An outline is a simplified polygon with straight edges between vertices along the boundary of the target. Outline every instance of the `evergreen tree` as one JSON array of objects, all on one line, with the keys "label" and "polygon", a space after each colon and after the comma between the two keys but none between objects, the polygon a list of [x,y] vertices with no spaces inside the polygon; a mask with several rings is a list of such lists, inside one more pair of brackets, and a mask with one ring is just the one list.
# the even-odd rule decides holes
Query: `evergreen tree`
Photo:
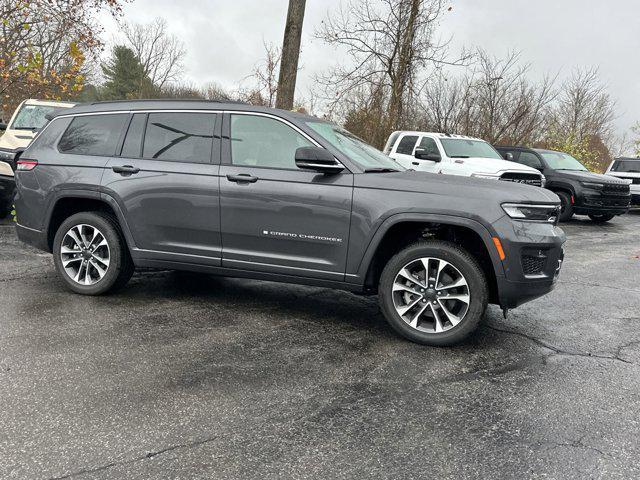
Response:
[{"label": "evergreen tree", "polygon": [[102,70],[105,78],[100,97],[106,100],[129,99],[143,98],[150,95],[153,90],[153,85],[149,78],[145,75],[143,66],[132,50],[126,46],[118,45],[113,48],[111,58],[106,62],[102,64]]}]

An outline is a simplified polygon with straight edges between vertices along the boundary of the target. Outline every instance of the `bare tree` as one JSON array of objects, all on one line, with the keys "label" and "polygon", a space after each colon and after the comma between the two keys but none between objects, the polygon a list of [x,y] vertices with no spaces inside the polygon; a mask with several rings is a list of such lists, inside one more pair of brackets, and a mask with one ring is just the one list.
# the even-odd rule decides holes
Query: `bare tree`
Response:
[{"label": "bare tree", "polygon": [[169,83],[178,81],[183,69],[182,61],[186,53],[183,42],[175,36],[168,33],[166,20],[157,17],[153,22],[146,24],[138,24],[126,23],[121,27],[128,47],[133,50],[143,67],[145,76],[149,78],[155,87],[161,90]]},{"label": "bare tree", "polygon": [[[255,84],[249,91],[243,94],[251,104],[271,107],[286,108],[277,104],[277,98],[280,98],[279,93],[279,83],[277,80],[277,73],[280,66],[282,57],[280,49],[268,43],[264,43],[265,57],[255,66],[253,74],[249,78],[254,78]],[[291,109],[293,104],[286,109]]]},{"label": "bare tree", "polygon": [[330,45],[345,50],[350,61],[346,64],[337,66],[329,75],[320,79],[331,98],[330,107],[335,107],[350,95],[359,95],[365,90],[383,92],[388,96],[386,107],[388,130],[397,129],[402,124],[405,108],[411,98],[415,97],[421,86],[420,75],[426,73],[430,67],[440,67],[444,65],[459,64],[468,57],[465,53],[459,58],[452,60],[448,57],[448,42],[437,42],[435,35],[439,20],[447,9],[443,0],[352,0],[349,4],[325,20],[322,27],[316,34]]},{"label": "bare tree", "polygon": [[282,47],[282,58],[278,82],[279,90],[277,94],[277,100],[276,104],[278,108],[290,110],[293,106],[298,67],[302,29],[303,25],[306,0],[289,0],[289,5]]}]

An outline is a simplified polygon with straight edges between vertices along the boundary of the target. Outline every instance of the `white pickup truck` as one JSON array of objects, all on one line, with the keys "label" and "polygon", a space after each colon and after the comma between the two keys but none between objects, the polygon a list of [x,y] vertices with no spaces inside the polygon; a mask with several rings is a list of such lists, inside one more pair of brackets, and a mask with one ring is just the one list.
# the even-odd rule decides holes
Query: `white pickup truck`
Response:
[{"label": "white pickup truck", "polygon": [[476,177],[515,182],[543,187],[545,183],[544,175],[539,171],[530,167],[503,159],[501,155],[487,142],[480,139],[459,135],[440,133],[409,131],[396,131],[390,135],[384,150],[386,154],[405,167],[411,169],[436,173]]}]

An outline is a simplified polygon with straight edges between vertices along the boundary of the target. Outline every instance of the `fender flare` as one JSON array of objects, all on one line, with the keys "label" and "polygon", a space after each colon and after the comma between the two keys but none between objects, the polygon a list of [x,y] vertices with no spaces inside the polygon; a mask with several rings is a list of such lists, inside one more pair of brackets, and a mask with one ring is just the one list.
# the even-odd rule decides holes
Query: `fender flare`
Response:
[{"label": "fender flare", "polygon": [[380,225],[372,237],[361,260],[356,275],[347,275],[347,281],[365,281],[367,273],[374,259],[375,254],[383,238],[392,227],[400,223],[409,222],[436,223],[467,228],[473,231],[480,236],[491,259],[495,275],[501,277],[505,275],[504,266],[501,260],[493,242],[493,238],[496,234],[483,224],[475,220],[469,218],[451,215],[437,214],[407,213],[398,213],[386,218]]}]

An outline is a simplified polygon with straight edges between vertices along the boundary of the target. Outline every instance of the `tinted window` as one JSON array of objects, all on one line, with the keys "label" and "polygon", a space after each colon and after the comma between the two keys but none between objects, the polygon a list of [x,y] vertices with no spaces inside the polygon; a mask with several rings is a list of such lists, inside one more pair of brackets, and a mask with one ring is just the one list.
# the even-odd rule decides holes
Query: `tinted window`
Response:
[{"label": "tinted window", "polygon": [[418,147],[425,150],[428,154],[441,156],[436,143],[435,140],[429,137],[423,137]]},{"label": "tinted window", "polygon": [[150,159],[195,163],[210,163],[211,159],[213,134],[216,115],[207,113],[151,113],[148,118],[144,142],[143,157]]},{"label": "tinted window", "polygon": [[418,138],[417,136],[404,136],[400,141],[396,150],[396,153],[401,154],[413,155],[413,150],[417,142]]},{"label": "tinted window", "polygon": [[535,168],[541,168],[542,164],[536,155],[532,153],[528,152],[521,152],[518,159],[518,163]]},{"label": "tinted window", "polygon": [[295,152],[298,147],[313,146],[305,137],[289,126],[280,121],[267,117],[247,115],[231,115],[231,139],[232,163],[236,165],[243,165],[285,169],[296,169],[295,160]]},{"label": "tinted window", "polygon": [[146,114],[135,114],[132,119],[128,129],[122,149],[121,156],[126,157],[132,157],[134,158],[141,156],[142,138],[144,131],[145,122],[146,118]]},{"label": "tinted window", "polygon": [[114,155],[120,136],[122,128],[128,117],[126,114],[107,114],[105,115],[96,115],[75,117],[62,137],[58,145],[59,151],[65,153],[104,156]]}]

